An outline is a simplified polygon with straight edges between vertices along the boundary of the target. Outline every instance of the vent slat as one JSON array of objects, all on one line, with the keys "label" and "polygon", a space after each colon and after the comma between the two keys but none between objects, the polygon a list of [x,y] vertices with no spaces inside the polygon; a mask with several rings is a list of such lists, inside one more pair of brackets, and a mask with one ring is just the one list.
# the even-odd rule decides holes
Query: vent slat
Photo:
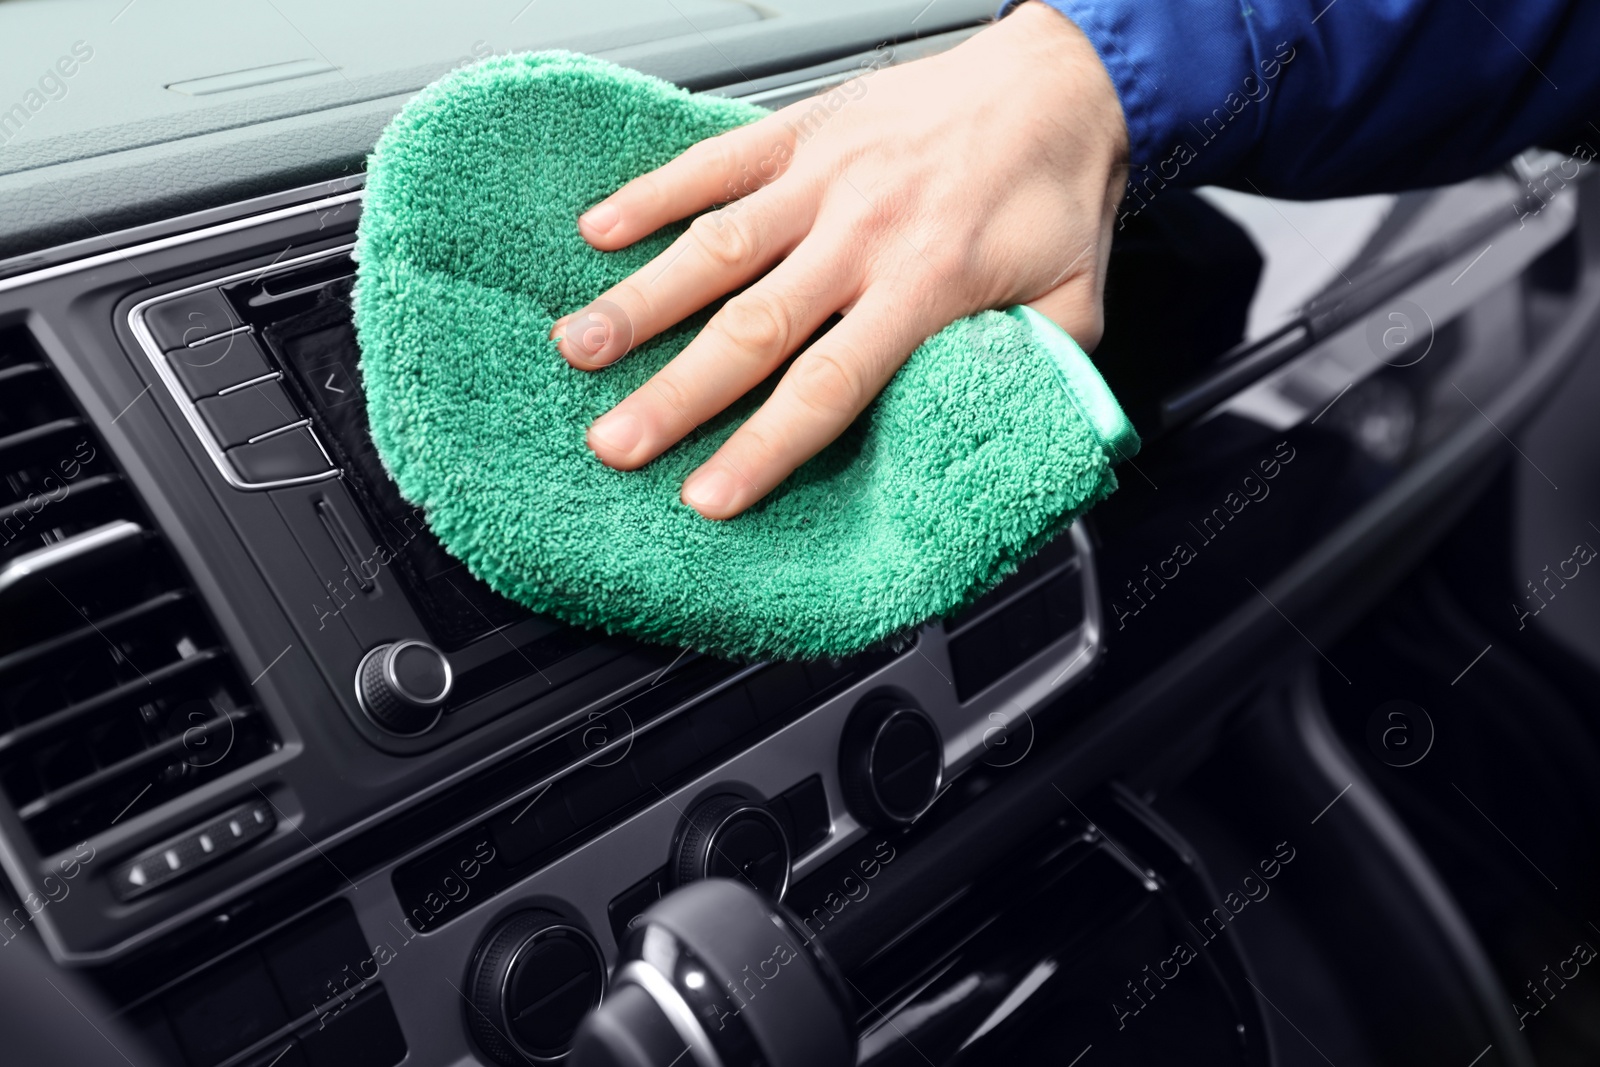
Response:
[{"label": "vent slat", "polygon": [[220,648],[209,648],[197,652],[191,656],[146,673],[143,677],[134,679],[0,735],[0,754],[17,746],[32,743],[52,732],[74,724],[91,716],[106,707],[147,692],[222,658],[224,654]]},{"label": "vent slat", "polygon": [[88,622],[83,626],[0,657],[0,675],[90,638],[101,639],[106,631],[111,631],[126,623],[149,616],[169,606],[189,599],[188,590],[168,590],[129,608]]},{"label": "vent slat", "polygon": [[[122,483],[121,474],[109,473],[85,478],[79,481],[64,484],[69,494],[84,495]],[[37,501],[25,499],[16,503],[0,508],[0,529],[4,528],[5,523],[20,520],[39,509],[35,505]],[[49,494],[40,493],[36,495],[50,500]]]},{"label": "vent slat", "polygon": [[0,368],[0,384],[7,384],[30,375],[39,374],[47,375],[49,371],[48,365],[39,361],[34,361]]},{"label": "vent slat", "polygon": [[136,771],[165,763],[186,750],[192,752],[224,727],[236,725],[251,716],[250,709],[222,713],[202,724],[192,727],[143,751],[97,771],[65,787],[53,791],[21,807],[17,814],[25,821],[32,820],[84,795],[112,783]]},{"label": "vent slat", "polygon": [[35,444],[40,441],[76,429],[80,429],[86,425],[86,420],[80,417],[71,416],[48,421],[35,426],[0,437],[0,461],[4,461],[5,453],[12,450]]},{"label": "vent slat", "polygon": [[70,568],[80,568],[102,553],[136,544],[147,535],[138,523],[118,519],[33,551],[21,554],[8,561],[0,572],[0,595],[5,595],[15,587],[23,586],[34,578]]}]

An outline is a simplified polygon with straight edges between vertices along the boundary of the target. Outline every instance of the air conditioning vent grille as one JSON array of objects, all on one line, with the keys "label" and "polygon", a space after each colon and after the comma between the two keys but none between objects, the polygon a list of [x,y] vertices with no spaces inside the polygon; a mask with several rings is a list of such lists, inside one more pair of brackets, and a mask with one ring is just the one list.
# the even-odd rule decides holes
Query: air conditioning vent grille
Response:
[{"label": "air conditioning vent grille", "polygon": [[269,753],[278,745],[207,613],[93,429],[23,328],[0,331],[0,788],[43,855],[57,851]]}]

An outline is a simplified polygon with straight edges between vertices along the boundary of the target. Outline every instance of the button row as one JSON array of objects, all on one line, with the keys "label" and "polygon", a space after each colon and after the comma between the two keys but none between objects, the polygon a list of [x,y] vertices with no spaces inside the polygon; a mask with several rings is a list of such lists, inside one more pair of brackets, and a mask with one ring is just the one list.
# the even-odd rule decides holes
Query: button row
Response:
[{"label": "button row", "polygon": [[232,809],[201,827],[163,842],[115,870],[110,878],[113,891],[121,901],[129,900],[210,864],[270,832],[276,824],[275,814],[268,802],[256,801]]},{"label": "button row", "polygon": [[154,305],[145,314],[145,323],[215,441],[240,479],[248,483],[267,483],[328,474],[334,465],[281,382],[282,377],[247,325],[242,323],[220,291],[212,289],[193,293]]}]

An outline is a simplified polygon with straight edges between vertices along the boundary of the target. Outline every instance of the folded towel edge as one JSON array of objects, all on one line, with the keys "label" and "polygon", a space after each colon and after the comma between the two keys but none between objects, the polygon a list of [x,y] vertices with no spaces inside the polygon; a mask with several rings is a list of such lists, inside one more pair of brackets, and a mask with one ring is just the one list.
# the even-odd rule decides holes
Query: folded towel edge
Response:
[{"label": "folded towel edge", "polygon": [[1058,373],[1068,398],[1093,431],[1108,459],[1114,462],[1129,458],[1140,450],[1141,440],[1110,388],[1090,358],[1070,335],[1051,319],[1027,305],[1015,305],[1005,312],[1024,324],[1043,349]]}]

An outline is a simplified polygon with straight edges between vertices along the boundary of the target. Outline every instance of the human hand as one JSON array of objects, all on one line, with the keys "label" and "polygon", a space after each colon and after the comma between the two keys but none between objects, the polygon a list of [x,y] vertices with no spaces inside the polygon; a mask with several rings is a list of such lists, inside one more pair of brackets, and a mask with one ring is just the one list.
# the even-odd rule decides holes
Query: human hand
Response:
[{"label": "human hand", "polygon": [[946,53],[871,73],[841,88],[848,102],[833,112],[802,100],[756,122],[695,145],[671,162],[628,183],[579,218],[580,232],[595,249],[616,250],[735,195],[732,203],[699,216],[662,255],[551,330],[565,359],[580,370],[597,370],[706,305],[743,286],[672,361],[588,429],[588,444],[604,464],[627,471],[645,465],[768,377],[836,312],[842,318],[794,360],[768,399],[683,485],[681,500],[707,518],[728,519],[755,503],[846,429],[921,342],[955,320],[981,310],[1028,302],[1091,350],[1102,332],[1102,294],[1112,224],[1124,182],[1128,135],[1115,89],[1088,39],[1066,17],[1034,0]]}]

